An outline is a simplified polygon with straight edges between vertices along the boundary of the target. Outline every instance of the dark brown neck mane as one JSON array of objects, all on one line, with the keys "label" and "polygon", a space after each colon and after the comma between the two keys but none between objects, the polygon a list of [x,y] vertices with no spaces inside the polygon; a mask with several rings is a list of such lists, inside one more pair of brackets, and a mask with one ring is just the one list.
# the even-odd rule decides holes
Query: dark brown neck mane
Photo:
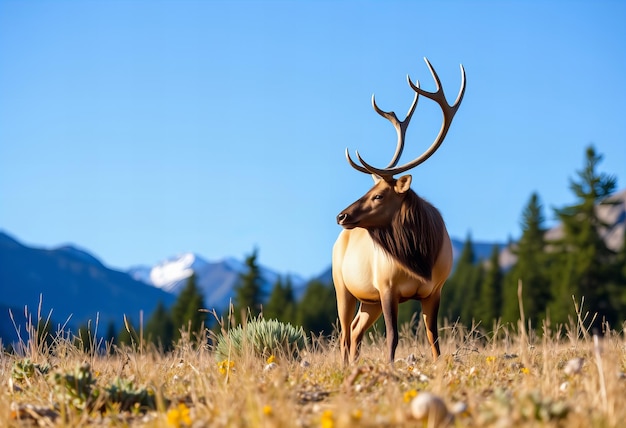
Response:
[{"label": "dark brown neck mane", "polygon": [[389,226],[382,228],[368,229],[369,233],[374,242],[378,245],[412,274],[430,280],[434,264],[442,246],[443,238],[444,222],[438,210],[429,203],[418,196],[413,190],[408,190],[402,205]]}]

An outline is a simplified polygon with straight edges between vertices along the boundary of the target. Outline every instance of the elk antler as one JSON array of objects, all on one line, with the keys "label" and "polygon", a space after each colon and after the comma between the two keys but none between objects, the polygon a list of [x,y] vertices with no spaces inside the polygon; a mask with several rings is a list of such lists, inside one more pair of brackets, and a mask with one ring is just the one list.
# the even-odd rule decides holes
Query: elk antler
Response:
[{"label": "elk antler", "polygon": [[[418,101],[419,93],[415,91],[415,96],[404,120],[405,121],[399,121],[394,111],[387,112],[380,109],[376,103],[374,94],[372,97],[372,105],[375,111],[381,116],[389,120],[397,131],[397,144],[395,153],[387,168],[395,167],[397,164],[404,148],[405,135],[412,116],[415,110]],[[348,149],[346,147],[346,156],[350,164],[356,169],[362,172],[370,174],[371,172],[362,166],[360,166],[353,162],[349,155]],[[407,75],[408,84],[412,86],[412,83]]]},{"label": "elk antler", "polygon": [[[392,122],[398,134],[398,140],[395,154],[390,163],[386,168],[382,169],[376,168],[370,165],[363,160],[356,150],[357,157],[362,166],[358,165],[351,159],[348,149],[346,149],[346,156],[348,161],[351,166],[359,171],[377,175],[386,180],[391,179],[393,175],[399,174],[415,167],[427,160],[437,150],[444,140],[453,119],[462,101],[465,90],[466,78],[465,71],[462,65],[460,66],[462,75],[461,88],[456,100],[452,106],[448,104],[438,76],[428,59],[424,58],[429,69],[436,83],[436,92],[431,92],[425,91],[419,88],[419,80],[414,84],[408,75],[407,78],[409,84],[416,93],[414,100],[404,121],[399,121],[394,112],[385,112],[379,109],[375,103],[374,97],[372,97],[372,101],[374,108],[379,114]],[[396,165],[403,150],[404,146],[405,133],[415,108],[419,94],[438,103],[442,110],[443,116],[442,126],[436,139],[424,153],[412,161],[398,167]]]}]

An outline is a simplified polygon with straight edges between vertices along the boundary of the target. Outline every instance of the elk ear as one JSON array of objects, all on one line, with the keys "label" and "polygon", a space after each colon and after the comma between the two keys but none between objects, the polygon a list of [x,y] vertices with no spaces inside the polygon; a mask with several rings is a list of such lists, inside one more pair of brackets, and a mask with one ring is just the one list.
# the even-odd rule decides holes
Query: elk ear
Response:
[{"label": "elk ear", "polygon": [[412,179],[412,175],[406,175],[397,179],[395,184],[394,189],[398,194],[402,194],[408,191],[410,187]]}]

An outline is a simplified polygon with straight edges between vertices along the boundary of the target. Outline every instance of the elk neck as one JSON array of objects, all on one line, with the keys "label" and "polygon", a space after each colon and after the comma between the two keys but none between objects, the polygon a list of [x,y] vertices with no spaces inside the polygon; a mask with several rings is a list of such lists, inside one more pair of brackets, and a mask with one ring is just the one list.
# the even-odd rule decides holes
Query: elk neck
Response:
[{"label": "elk neck", "polygon": [[430,281],[432,274],[432,270],[442,246],[444,226],[443,220],[438,210],[429,203],[420,197],[412,190],[408,190],[400,209],[395,213],[391,223],[387,226],[367,229],[373,241],[412,274]]}]

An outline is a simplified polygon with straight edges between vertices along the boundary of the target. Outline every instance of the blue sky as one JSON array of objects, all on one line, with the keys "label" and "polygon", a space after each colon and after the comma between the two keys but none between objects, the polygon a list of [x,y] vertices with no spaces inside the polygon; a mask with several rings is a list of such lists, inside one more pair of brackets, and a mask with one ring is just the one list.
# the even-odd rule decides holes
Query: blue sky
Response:
[{"label": "blue sky", "polygon": [[[405,115],[413,95],[405,80],[407,73],[429,91],[435,86],[422,57],[428,57],[439,74],[451,103],[459,90],[461,62],[467,71],[467,92],[445,142],[427,162],[412,171],[414,190],[440,208],[452,236],[463,240],[469,232],[475,241],[502,241],[520,236],[520,214],[534,190],[540,194],[548,221],[553,222],[552,209],[574,201],[568,182],[583,165],[584,150],[590,143],[605,156],[600,170],[617,176],[620,190],[626,183],[626,3],[620,1],[470,2],[311,2],[109,1],[61,2],[0,0],[0,228],[29,245],[49,247],[70,243],[86,248],[114,268],[153,263],[188,250],[211,260],[232,256],[242,259],[257,246],[260,263],[283,272],[312,276],[329,267],[331,249],[339,230],[334,216],[371,187],[371,178],[350,168],[343,155],[346,146],[377,166],[385,166],[394,151],[396,136],[391,125],[371,110],[370,97],[375,92],[379,107]],[[416,157],[429,146],[440,127],[440,112],[432,102],[422,97],[409,129],[402,163]]]}]

